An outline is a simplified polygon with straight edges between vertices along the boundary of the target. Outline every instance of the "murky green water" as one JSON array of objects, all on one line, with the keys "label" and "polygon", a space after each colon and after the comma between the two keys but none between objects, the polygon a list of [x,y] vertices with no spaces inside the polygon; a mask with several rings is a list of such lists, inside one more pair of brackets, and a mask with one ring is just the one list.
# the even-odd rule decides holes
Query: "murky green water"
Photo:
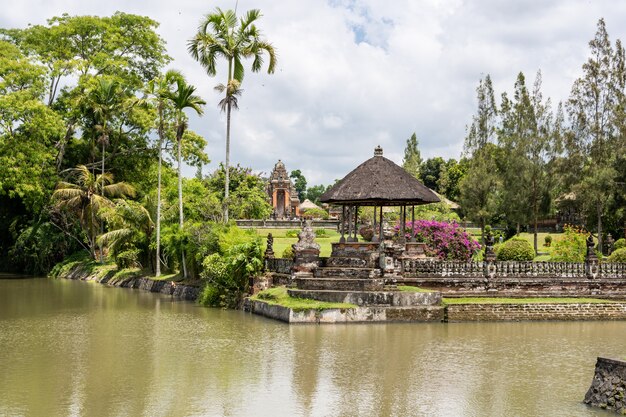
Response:
[{"label": "murky green water", "polygon": [[339,325],[290,326],[241,312],[207,309],[156,294],[73,281],[44,279],[0,280],[0,416],[432,416],[607,416],[611,414],[588,408],[580,402],[590,384],[597,355],[626,358],[626,322]]}]

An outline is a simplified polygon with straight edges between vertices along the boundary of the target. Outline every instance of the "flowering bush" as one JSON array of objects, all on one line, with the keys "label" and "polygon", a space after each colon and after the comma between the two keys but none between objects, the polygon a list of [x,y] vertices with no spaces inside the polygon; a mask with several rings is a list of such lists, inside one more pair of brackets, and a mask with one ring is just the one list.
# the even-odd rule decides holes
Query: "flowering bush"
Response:
[{"label": "flowering bush", "polygon": [[[454,260],[469,260],[476,251],[480,249],[481,245],[477,242],[455,222],[449,223],[430,220],[415,220],[415,237],[417,241],[425,243],[427,247],[426,252],[427,256],[435,256],[441,259]],[[412,223],[410,221],[405,224],[406,239],[410,239],[412,227]],[[400,226],[395,226],[395,234],[399,236],[400,230]]]},{"label": "flowering bush", "polygon": [[586,253],[586,240],[588,233],[582,228],[574,226],[565,225],[563,235],[560,240],[556,241],[551,257],[551,261],[562,262],[584,262]]}]

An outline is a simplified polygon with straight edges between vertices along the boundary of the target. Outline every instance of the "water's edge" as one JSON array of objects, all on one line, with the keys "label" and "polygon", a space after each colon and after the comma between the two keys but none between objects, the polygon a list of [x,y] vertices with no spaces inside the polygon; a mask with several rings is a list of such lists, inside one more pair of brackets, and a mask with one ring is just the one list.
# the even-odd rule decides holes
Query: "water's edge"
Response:
[{"label": "water's edge", "polygon": [[58,276],[58,278],[74,280],[89,281],[93,281],[105,285],[113,286],[121,288],[128,288],[139,289],[151,292],[164,294],[185,300],[194,301],[199,297],[200,287],[182,284],[171,281],[159,280],[154,280],[144,276],[137,276],[118,278],[114,278],[115,271],[109,271],[104,276],[100,276],[95,272],[88,271],[81,265],[76,265],[66,273]]}]

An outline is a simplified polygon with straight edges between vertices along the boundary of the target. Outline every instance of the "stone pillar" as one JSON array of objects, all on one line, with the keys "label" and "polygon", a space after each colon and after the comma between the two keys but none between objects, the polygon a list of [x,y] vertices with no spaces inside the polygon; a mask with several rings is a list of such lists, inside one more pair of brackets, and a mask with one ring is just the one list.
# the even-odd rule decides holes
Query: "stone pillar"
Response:
[{"label": "stone pillar", "polygon": [[411,236],[410,242],[414,243],[416,242],[415,233],[415,207],[413,204],[411,213],[412,217]]},{"label": "stone pillar", "polygon": [[374,242],[379,242],[379,238],[377,235],[377,215],[376,206],[373,206],[373,226],[372,224],[373,233],[371,241]]},{"label": "stone pillar", "polygon": [[[485,250],[483,262],[484,275],[487,280],[491,280],[495,278],[496,272],[496,256],[495,252],[493,248],[495,241],[493,234],[490,231],[485,238],[484,245],[485,243]],[[489,287],[489,285],[486,286]]]}]

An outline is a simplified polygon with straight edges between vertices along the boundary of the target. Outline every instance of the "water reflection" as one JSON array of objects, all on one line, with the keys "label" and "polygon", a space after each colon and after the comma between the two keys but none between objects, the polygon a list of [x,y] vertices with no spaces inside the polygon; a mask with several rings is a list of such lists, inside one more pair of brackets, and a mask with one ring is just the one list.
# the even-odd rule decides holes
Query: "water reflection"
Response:
[{"label": "water reflection", "polygon": [[590,383],[597,354],[624,357],[625,322],[527,323],[488,323],[291,326],[239,312],[208,309],[160,295],[65,280],[32,279],[0,281],[0,415],[59,416],[239,416],[244,415],[267,416],[391,415],[414,416],[530,416],[553,415],[581,416],[608,415],[580,404]]}]

